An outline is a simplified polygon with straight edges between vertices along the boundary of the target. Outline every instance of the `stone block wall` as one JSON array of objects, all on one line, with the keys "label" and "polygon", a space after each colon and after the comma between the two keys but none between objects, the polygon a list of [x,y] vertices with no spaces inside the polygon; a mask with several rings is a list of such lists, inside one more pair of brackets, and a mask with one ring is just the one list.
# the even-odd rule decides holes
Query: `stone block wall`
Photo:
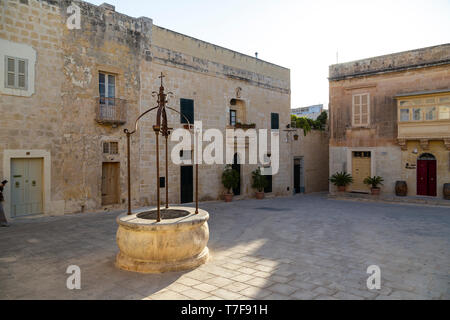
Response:
[{"label": "stone block wall", "polygon": [[[290,123],[290,70],[156,26],[150,18],[133,18],[114,11],[113,7],[92,5],[83,1],[19,0],[1,0],[0,42],[6,48],[24,47],[28,55],[35,55],[34,76],[29,79],[35,85],[31,93],[1,91],[0,100],[0,156],[3,160],[0,176],[8,175],[11,161],[3,156],[5,149],[24,153],[40,150],[51,153],[45,166],[52,172],[46,182],[51,186],[44,210],[46,214],[58,214],[98,210],[102,209],[102,162],[120,162],[120,203],[106,208],[124,208],[127,194],[126,173],[126,137],[122,129],[134,129],[134,121],[140,113],[157,104],[151,93],[159,88],[159,76],[162,71],[165,76],[165,87],[175,94],[168,105],[178,110],[181,97],[195,100],[195,120],[203,120],[203,129],[216,128],[224,132],[229,122],[230,100],[236,97],[246,102],[247,122],[255,123],[258,129],[270,129],[271,112],[280,113],[280,130]],[[132,197],[133,207],[154,204],[156,199],[155,160],[155,137],[152,127],[156,115],[144,117],[132,139],[131,152]],[[123,126],[104,125],[95,121],[99,95],[98,82],[99,72],[114,74],[116,78],[116,98],[126,101],[127,121]],[[220,180],[223,165],[201,165],[200,170],[200,200],[214,200],[220,198],[223,190]],[[273,180],[273,195],[285,195],[291,187],[292,172],[288,145],[280,132],[280,172]],[[169,169],[170,203],[180,203],[180,167],[171,164]],[[68,29],[66,23],[70,15],[66,8],[75,3],[81,10],[80,29]],[[250,173],[257,166],[243,166],[242,187],[243,197],[252,196]],[[119,155],[104,155],[101,144],[106,141],[119,142]],[[181,126],[179,115],[169,113],[169,123],[175,127]],[[163,148],[161,143],[161,163],[164,163]]]}]

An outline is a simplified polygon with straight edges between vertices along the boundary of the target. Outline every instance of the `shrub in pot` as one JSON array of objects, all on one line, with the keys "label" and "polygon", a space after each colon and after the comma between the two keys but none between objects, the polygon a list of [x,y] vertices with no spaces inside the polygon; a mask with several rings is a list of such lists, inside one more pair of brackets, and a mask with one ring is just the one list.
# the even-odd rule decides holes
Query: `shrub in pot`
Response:
[{"label": "shrub in pot", "polygon": [[268,182],[266,177],[265,176],[261,174],[261,172],[260,168],[258,168],[252,172],[252,188],[256,189],[256,198],[259,199],[263,199],[264,197],[264,188],[267,187]]},{"label": "shrub in pot", "polygon": [[347,186],[353,183],[353,178],[350,173],[349,175],[347,172],[337,172],[330,177],[330,182],[337,186],[339,191],[341,192],[345,192]]},{"label": "shrub in pot", "polygon": [[380,193],[380,188],[377,186],[382,185],[383,185],[384,180],[382,177],[378,176],[373,176],[375,177],[368,177],[364,180],[364,184],[371,186],[371,191],[372,195],[379,195]]},{"label": "shrub in pot", "polygon": [[233,192],[232,194],[232,189],[237,187],[239,182],[239,173],[233,169],[231,165],[227,165],[224,170],[222,174],[222,182],[223,186],[227,189],[227,193],[225,195],[225,201],[227,202],[231,202],[232,200]]}]

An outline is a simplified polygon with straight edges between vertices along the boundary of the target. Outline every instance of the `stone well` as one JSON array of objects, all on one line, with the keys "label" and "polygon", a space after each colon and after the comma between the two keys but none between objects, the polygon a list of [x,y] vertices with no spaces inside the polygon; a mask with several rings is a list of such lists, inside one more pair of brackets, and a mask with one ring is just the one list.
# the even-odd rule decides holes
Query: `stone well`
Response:
[{"label": "stone well", "polygon": [[199,209],[199,213],[195,215],[195,208],[179,207],[170,207],[170,209],[161,209],[162,221],[156,223],[156,209],[137,211],[131,215],[123,214],[117,218],[118,227],[117,236],[117,243],[120,251],[116,259],[116,266],[124,270],[143,273],[159,273],[192,269],[206,262],[209,256],[207,245],[209,238],[209,230],[208,223],[209,215],[207,211]]}]

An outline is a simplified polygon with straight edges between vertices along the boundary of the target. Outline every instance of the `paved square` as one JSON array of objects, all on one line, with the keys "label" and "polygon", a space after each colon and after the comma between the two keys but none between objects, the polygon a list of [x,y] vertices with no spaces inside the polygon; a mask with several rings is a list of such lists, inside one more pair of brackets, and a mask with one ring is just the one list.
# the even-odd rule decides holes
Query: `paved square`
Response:
[{"label": "paved square", "polygon": [[[142,275],[118,270],[113,266],[117,250],[115,240],[117,212],[24,219],[17,221],[9,228],[0,228],[0,299],[450,299],[450,208],[329,200],[325,194],[316,194],[274,199],[236,201],[232,203],[213,202],[200,205],[210,212],[210,243],[211,258],[208,263],[193,271],[154,275]],[[81,290],[70,291],[66,287],[66,268],[72,264],[81,267]],[[379,265],[382,273],[381,291],[368,291],[366,270],[371,265]]]}]

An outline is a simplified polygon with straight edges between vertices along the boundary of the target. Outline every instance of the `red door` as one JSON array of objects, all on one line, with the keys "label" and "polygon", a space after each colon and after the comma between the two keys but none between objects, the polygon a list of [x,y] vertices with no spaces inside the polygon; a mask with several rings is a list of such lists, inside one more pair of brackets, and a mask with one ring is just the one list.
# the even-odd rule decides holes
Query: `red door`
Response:
[{"label": "red door", "polygon": [[437,189],[436,174],[437,170],[436,160],[418,160],[417,171],[417,195],[428,196],[437,196]]},{"label": "red door", "polygon": [[436,197],[437,195],[437,167],[436,160],[430,160],[432,161],[427,161],[428,163],[428,196],[431,196]]}]

